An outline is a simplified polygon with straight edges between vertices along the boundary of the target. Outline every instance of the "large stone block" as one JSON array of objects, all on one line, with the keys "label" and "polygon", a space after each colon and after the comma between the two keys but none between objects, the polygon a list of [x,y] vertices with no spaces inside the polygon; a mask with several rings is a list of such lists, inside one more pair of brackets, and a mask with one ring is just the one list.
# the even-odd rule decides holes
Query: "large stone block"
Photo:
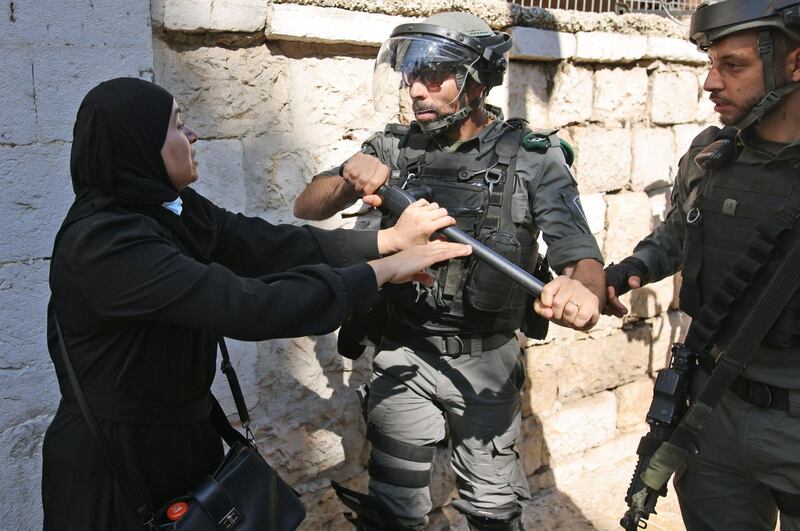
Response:
[{"label": "large stone block", "polygon": [[217,205],[232,212],[245,212],[248,197],[245,187],[245,175],[242,142],[238,140],[213,140],[207,141],[199,140],[194,146],[197,153],[196,158],[199,164],[200,177],[192,187]]},{"label": "large stone block", "polygon": [[576,40],[573,34],[517,26],[510,29],[513,45],[509,53],[509,59],[531,61],[557,61],[571,58],[575,54]]},{"label": "large stone block", "polygon": [[698,93],[699,89],[696,75],[693,71],[685,70],[676,71],[656,72],[653,76],[653,82],[651,94],[651,117],[654,123],[661,125],[669,125],[696,121],[698,114]]},{"label": "large stone block", "polygon": [[643,58],[647,52],[647,38],[643,36],[600,32],[577,32],[576,37],[576,49],[573,60],[580,62],[607,63],[630,63]]},{"label": "large stone block", "polygon": [[645,58],[650,59],[660,59],[666,61],[693,64],[704,65],[708,63],[708,55],[697,50],[696,46],[687,40],[667,37],[660,37],[651,35],[647,37],[647,52]]},{"label": "large stone block", "polygon": [[608,206],[607,215],[607,229],[609,236],[606,240],[606,244],[603,253],[608,262],[618,262],[631,254],[636,244],[651,232],[652,228],[651,213],[651,208],[648,196],[643,192],[625,192],[617,194],[610,194],[605,197]]},{"label": "large stone block", "polygon": [[[582,488],[587,491],[586,485],[595,485],[597,489],[602,489],[597,480],[590,482],[586,481],[587,476],[615,464],[629,456],[634,455],[640,438],[644,430],[640,423],[638,432],[618,436],[602,445],[590,449],[586,452],[555,458],[551,464],[555,481],[559,488],[573,496]],[[606,488],[616,488],[623,494],[634,468],[626,468],[623,474],[627,474],[627,478],[621,482],[609,482]],[[619,500],[624,499],[624,495],[618,494]],[[619,515],[624,514],[620,510]]]},{"label": "large stone block", "polygon": [[0,262],[46,257],[51,256],[54,237],[74,197],[71,187],[69,164],[70,144],[58,142],[46,145],[36,144],[25,146],[0,146],[0,187],[4,191],[0,197]]},{"label": "large stone block", "polygon": [[570,343],[556,343],[546,346],[558,352],[559,363],[556,374],[558,390],[558,401],[568,402],[606,390],[637,379],[647,372],[650,359],[650,329],[646,326],[638,326],[628,330],[619,330],[604,337],[587,339]]},{"label": "large stone block", "polygon": [[[699,100],[697,115],[697,121],[701,123],[719,125],[719,116],[714,109],[714,103],[709,99],[710,93],[704,90],[702,90]],[[704,70],[698,73],[698,82],[700,87],[702,88],[708,74],[708,70]]]},{"label": "large stone block", "polygon": [[592,93],[593,79],[592,70],[564,62],[557,67],[553,82],[553,87],[548,104],[549,123],[554,127],[558,127],[573,123],[588,121],[592,111]]},{"label": "large stone block", "polygon": [[265,30],[270,1],[262,0],[240,0],[220,2],[213,0],[153,0],[153,23],[167,30],[186,31],[192,32],[203,31],[238,32],[246,33]]},{"label": "large stone block", "polygon": [[623,189],[627,186],[630,180],[631,164],[631,138],[629,129],[607,129],[594,126],[574,128],[573,134],[576,157],[574,168],[576,178],[582,193],[605,192]]},{"label": "large stone block", "polygon": [[550,69],[547,65],[526,63],[514,61],[509,63],[509,68],[502,87],[495,89],[490,93],[494,101],[499,100],[498,91],[506,95],[507,107],[506,111],[508,117],[520,117],[526,119],[532,128],[543,128],[549,126],[548,105],[551,90]]},{"label": "large stone block", "polygon": [[217,47],[173,48],[154,38],[155,56],[155,80],[172,93],[181,107],[184,120],[192,126],[202,138],[238,138],[244,136],[269,135],[272,141],[279,142],[292,128],[290,109],[291,80],[287,60],[284,56],[272,54],[269,47],[263,46],[235,49]]},{"label": "large stone block", "polygon": [[544,455],[544,450],[543,427],[540,419],[535,416],[530,416],[523,419],[521,440],[517,442],[517,447],[526,477],[532,475],[546,463],[547,456]]},{"label": "large stone block", "polygon": [[335,56],[331,57],[307,57],[290,60],[291,91],[290,104],[291,138],[298,148],[314,150],[337,141],[359,136],[363,137],[384,129],[386,123],[398,121],[393,113],[377,113],[371,100],[374,62],[372,58]]},{"label": "large stone block", "polygon": [[702,131],[706,129],[707,125],[693,124],[681,124],[673,127],[675,138],[676,154],[677,152],[676,163],[684,155],[689,148],[694,138]]},{"label": "large stone block", "polygon": [[650,128],[642,126],[638,126],[633,128],[633,143],[632,148],[633,158],[632,187],[634,191],[648,191],[656,188],[671,185],[677,169],[677,161],[675,157],[674,136],[672,130],[667,128]]},{"label": "large stone block", "polygon": [[602,444],[614,437],[616,426],[616,398],[612,392],[603,392],[594,396],[583,399],[565,407],[555,414],[543,420],[545,445],[555,462],[570,455],[579,453]]},{"label": "large stone block", "polygon": [[621,386],[614,390],[617,400],[617,429],[620,431],[629,431],[633,428],[641,426],[645,419],[653,394],[653,381],[647,376],[636,381]]},{"label": "large stone block", "polygon": [[79,0],[52,0],[45,2],[16,1],[5,3],[3,15],[0,19],[0,45],[66,46],[79,46],[83,47],[110,45],[120,47],[125,46],[148,47],[151,38],[150,23],[150,7],[148,2],[129,2],[125,0],[113,0],[98,2]]},{"label": "large stone block", "polygon": [[526,390],[523,403],[523,415],[533,414],[537,416],[547,414],[555,407],[558,394],[558,388],[557,375],[561,362],[559,357],[561,352],[557,347],[548,344],[529,348],[526,352]]},{"label": "large stone block", "polygon": [[379,46],[389,37],[393,28],[405,22],[411,22],[416,19],[398,17],[375,13],[367,13],[335,8],[296,5],[292,4],[273,4],[266,32],[267,40],[292,40],[331,43],[346,43]]},{"label": "large stone block", "polygon": [[74,122],[80,103],[87,92],[100,82],[117,77],[137,77],[147,79],[151,79],[153,64],[152,50],[149,39],[146,44],[134,47],[113,47],[109,46],[87,47],[70,46],[66,47],[41,48],[35,49],[34,70],[34,81],[40,141],[49,142],[58,140],[71,141]]},{"label": "large stone block", "polygon": [[0,108],[0,144],[28,144],[34,142],[36,138],[36,125],[37,119],[33,78],[33,58],[30,50],[10,47],[0,46],[0,69],[5,73],[0,79],[0,97],[4,103]]},{"label": "large stone block", "polygon": [[646,69],[639,67],[629,68],[598,68],[594,75],[594,103],[592,117],[594,121],[612,123],[629,123],[640,119],[644,113],[647,97],[649,81]]}]

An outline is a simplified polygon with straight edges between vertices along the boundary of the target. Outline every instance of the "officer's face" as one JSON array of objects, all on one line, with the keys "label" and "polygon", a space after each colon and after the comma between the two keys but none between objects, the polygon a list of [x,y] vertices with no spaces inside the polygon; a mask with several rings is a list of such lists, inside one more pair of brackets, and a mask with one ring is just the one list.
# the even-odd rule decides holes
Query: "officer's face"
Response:
[{"label": "officer's face", "polygon": [[432,122],[438,120],[443,116],[456,112],[460,109],[458,80],[455,73],[446,73],[432,84],[427,82],[425,76],[418,76],[408,85],[409,95],[412,100],[412,107],[416,120],[423,122]]},{"label": "officer's face", "polygon": [[715,105],[714,109],[720,116],[720,121],[725,125],[733,125],[742,119],[765,95],[762,63],[757,50],[757,36],[755,31],[744,31],[733,34],[710,47],[708,54],[712,64],[703,88],[710,93],[710,99]]}]

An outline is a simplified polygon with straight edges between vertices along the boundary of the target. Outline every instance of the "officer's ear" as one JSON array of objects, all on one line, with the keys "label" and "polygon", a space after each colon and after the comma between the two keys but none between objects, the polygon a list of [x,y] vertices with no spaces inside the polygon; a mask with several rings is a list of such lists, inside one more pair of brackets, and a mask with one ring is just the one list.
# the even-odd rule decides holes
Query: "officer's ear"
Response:
[{"label": "officer's ear", "polygon": [[480,96],[485,94],[486,90],[486,86],[477,82],[470,76],[467,81],[466,89],[469,101],[473,101]]},{"label": "officer's ear", "polygon": [[790,66],[791,70],[790,79],[795,82],[800,81],[800,44],[792,41],[790,44],[790,51],[788,56],[789,60],[787,62]]}]

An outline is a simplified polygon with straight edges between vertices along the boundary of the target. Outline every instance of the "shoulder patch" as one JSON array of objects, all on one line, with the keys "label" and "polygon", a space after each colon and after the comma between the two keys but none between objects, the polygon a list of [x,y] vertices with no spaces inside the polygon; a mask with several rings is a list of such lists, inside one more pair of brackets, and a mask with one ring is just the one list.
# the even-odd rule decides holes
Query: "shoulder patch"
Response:
[{"label": "shoulder patch", "polygon": [[715,141],[719,137],[721,130],[719,127],[714,126],[710,126],[699,133],[692,141],[689,148],[705,147]]},{"label": "shoulder patch", "polygon": [[539,132],[530,132],[523,136],[521,143],[522,147],[527,151],[535,151],[543,153],[551,147],[550,135]]}]

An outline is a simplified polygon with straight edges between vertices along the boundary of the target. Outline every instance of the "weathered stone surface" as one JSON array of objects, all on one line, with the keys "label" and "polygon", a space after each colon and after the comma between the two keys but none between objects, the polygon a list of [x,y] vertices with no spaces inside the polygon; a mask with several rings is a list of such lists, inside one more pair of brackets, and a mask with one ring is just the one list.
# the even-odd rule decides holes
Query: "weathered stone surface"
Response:
[{"label": "weathered stone surface", "polygon": [[647,318],[655,316],[667,311],[672,305],[674,300],[677,296],[673,277],[668,277],[657,282],[648,284],[636,290],[634,290],[622,296],[621,301],[630,309],[629,318]]},{"label": "weathered stone surface", "polygon": [[618,330],[604,337],[587,339],[570,344],[556,343],[545,346],[557,350],[559,362],[556,374],[558,389],[558,400],[562,402],[573,401],[632,381],[646,373],[650,358],[650,331],[648,327],[640,326],[627,331]]},{"label": "weathered stone surface", "polygon": [[651,117],[654,123],[664,125],[692,122],[698,119],[698,93],[699,89],[696,74],[692,71],[682,70],[678,71],[656,72],[653,76],[651,99]]},{"label": "weathered stone surface", "polygon": [[4,192],[0,196],[0,262],[51,256],[54,237],[74,197],[69,174],[69,164],[70,144],[58,142],[46,145],[36,144],[25,146],[0,146],[0,186]]},{"label": "weathered stone surface", "polygon": [[74,122],[81,101],[88,91],[100,82],[117,77],[137,77],[151,80],[152,72],[152,52],[149,40],[140,47],[122,48],[101,46],[95,47],[84,47],[70,46],[64,47],[40,48],[35,51],[33,72],[38,122],[39,140],[43,142],[50,142],[58,140],[71,141]]},{"label": "weathered stone surface", "polygon": [[631,164],[631,156],[630,152],[631,140],[629,129],[607,129],[593,126],[576,128],[573,131],[574,145],[576,152],[576,158],[573,167],[580,191],[584,193],[605,192],[623,189],[627,186],[630,180]]},{"label": "weathered stone surface", "polygon": [[534,415],[523,419],[521,440],[517,443],[517,450],[520,455],[521,460],[526,477],[532,475],[546,463],[547,456],[545,456],[544,449],[543,428],[541,419]]},{"label": "weathered stone surface", "polygon": [[652,333],[651,356],[651,360],[650,374],[654,376],[657,371],[668,366],[669,362],[672,344],[676,342],[682,342],[684,339],[692,319],[682,312],[674,310],[656,317],[651,320]]},{"label": "weathered stone surface", "polygon": [[344,43],[379,46],[389,37],[393,28],[405,22],[412,22],[417,19],[396,17],[380,14],[357,12],[335,8],[304,6],[288,4],[277,4],[272,6],[272,14],[268,21],[266,35],[269,40],[293,40],[332,43]]},{"label": "weathered stone surface", "polygon": [[697,50],[696,46],[684,38],[680,39],[665,37],[660,37],[651,35],[647,37],[647,50],[645,58],[650,59],[658,59],[683,63],[703,65],[708,64],[708,58],[706,54]]},{"label": "weathered stone surface", "polygon": [[4,103],[0,109],[0,144],[28,144],[35,141],[37,120],[33,79],[33,62],[30,50],[8,47],[0,47],[0,68],[5,74],[0,79],[0,96]]},{"label": "weathered stone surface", "polygon": [[[710,93],[704,90],[700,94],[697,115],[697,121],[702,123],[715,124],[719,124],[719,115],[714,110],[714,103],[709,99]],[[708,74],[708,70],[704,69],[698,73],[698,83],[702,90],[702,88]]]},{"label": "weathered stone surface", "polygon": [[651,232],[651,208],[647,194],[640,192],[625,192],[617,194],[610,194],[605,197],[608,206],[607,217],[608,221],[607,232],[616,236],[606,239],[606,245],[603,251],[604,256],[608,262],[618,262],[631,254],[636,244]]},{"label": "weathered stone surface", "polygon": [[213,140],[207,141],[199,140],[194,146],[196,150],[196,159],[199,164],[200,178],[191,186],[217,205],[233,212],[241,211],[247,203],[247,194],[245,188],[245,175],[243,164],[242,141],[238,140]]},{"label": "weathered stone surface", "polygon": [[636,381],[621,386],[614,390],[617,400],[617,430],[622,431],[628,431],[644,422],[653,394],[653,382],[649,377],[645,377]]},{"label": "weathered stone surface", "polygon": [[552,93],[548,102],[549,114],[549,123],[554,127],[560,127],[568,124],[586,121],[590,118],[592,110],[592,89],[593,77],[591,69],[580,67],[567,62],[559,64],[554,77]]},{"label": "weathered stone surface", "polygon": [[640,67],[626,68],[616,67],[618,68],[600,68],[595,71],[594,78],[594,100],[592,120],[610,124],[619,123],[628,123],[637,120],[643,115],[647,99],[649,81],[646,69]]},{"label": "weathered stone surface", "polygon": [[677,165],[679,158],[683,156],[689,148],[693,139],[708,126],[705,124],[701,125],[697,124],[682,124],[673,127],[674,132],[677,157],[675,159]]},{"label": "weathered stone surface", "polygon": [[[640,423],[636,432],[618,436],[600,446],[590,449],[583,453],[566,456],[555,461],[553,471],[556,483],[559,487],[568,489],[572,495],[575,489],[582,478],[599,470],[630,455],[635,455],[637,444],[642,433],[645,429],[644,425]],[[628,473],[632,473],[632,468]]]},{"label": "weathered stone surface", "polygon": [[153,18],[153,24],[166,30],[195,32],[200,31],[253,32],[264,30],[266,24],[269,2],[265,0],[237,0],[233,2],[216,2],[212,0],[154,0],[152,8]]},{"label": "weathered stone surface", "polygon": [[235,49],[217,47],[198,47],[185,50],[169,46],[154,38],[155,53],[155,80],[171,92],[181,107],[183,119],[197,131],[201,138],[235,138],[239,136],[268,134],[278,140],[291,129],[289,106],[291,82],[287,59],[283,56],[271,54],[269,46]]},{"label": "weathered stone surface", "polygon": [[129,2],[122,0],[111,0],[103,2],[89,2],[82,0],[52,0],[45,2],[34,2],[18,1],[6,3],[0,22],[0,46],[10,45],[15,46],[25,45],[53,47],[72,46],[113,46],[117,47],[130,46],[149,46],[150,34],[150,11],[148,2]]},{"label": "weathered stone surface", "polygon": [[554,460],[598,446],[612,439],[614,435],[616,423],[616,398],[612,392],[602,392],[590,397],[582,399],[566,406],[556,413],[543,420],[545,443]]},{"label": "weathered stone surface", "polygon": [[577,32],[576,37],[576,49],[573,60],[580,62],[615,63],[629,63],[641,59],[646,55],[648,42],[646,37],[633,35],[622,35],[614,33],[596,32]]},{"label": "weathered stone surface", "polygon": [[510,32],[513,44],[509,54],[509,59],[531,61],[554,61],[568,59],[574,55],[576,47],[575,36],[567,33],[550,31],[532,28],[513,27]]},{"label": "weathered stone surface", "polygon": [[632,186],[634,191],[648,191],[655,188],[671,185],[677,170],[677,161],[675,157],[674,136],[672,130],[668,128],[650,128],[642,126],[638,126],[633,128],[633,143],[632,147],[633,157]]},{"label": "weathered stone surface", "polygon": [[561,364],[559,349],[550,345],[542,345],[529,348],[526,352],[526,390],[523,403],[523,415],[533,414],[538,415],[548,414],[554,407],[556,403],[558,392],[557,372]]}]

